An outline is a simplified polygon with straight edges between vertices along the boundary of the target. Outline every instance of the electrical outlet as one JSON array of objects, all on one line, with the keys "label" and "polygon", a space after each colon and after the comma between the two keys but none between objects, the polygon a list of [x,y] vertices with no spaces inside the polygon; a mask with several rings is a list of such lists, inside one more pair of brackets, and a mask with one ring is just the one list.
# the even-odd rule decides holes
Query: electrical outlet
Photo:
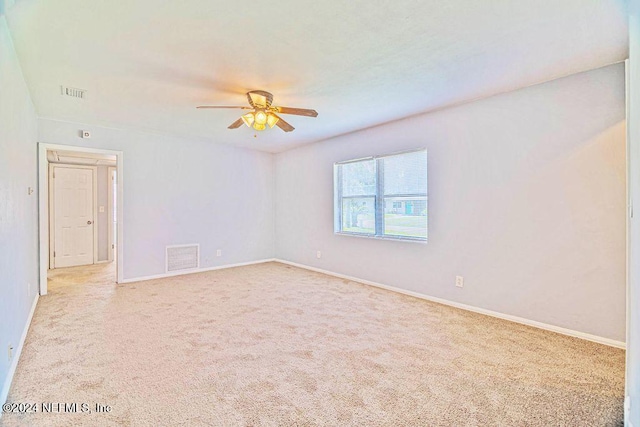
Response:
[{"label": "electrical outlet", "polygon": [[218,257],[222,256],[222,250],[220,249],[219,248],[216,252],[216,256]]},{"label": "electrical outlet", "polygon": [[13,357],[13,352],[14,348],[12,344],[10,343],[9,342],[8,349],[8,361],[11,361]]},{"label": "electrical outlet", "polygon": [[456,276],[455,285],[456,287],[463,288],[464,284],[464,280],[463,276]]},{"label": "electrical outlet", "polygon": [[321,251],[317,251],[316,255],[319,260],[322,256],[322,255]]}]

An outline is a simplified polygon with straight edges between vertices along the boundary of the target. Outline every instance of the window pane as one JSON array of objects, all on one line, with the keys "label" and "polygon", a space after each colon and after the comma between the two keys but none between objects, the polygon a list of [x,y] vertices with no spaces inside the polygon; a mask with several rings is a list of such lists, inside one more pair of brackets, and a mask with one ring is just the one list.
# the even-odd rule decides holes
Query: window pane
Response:
[{"label": "window pane", "polygon": [[383,158],[384,168],[384,195],[427,194],[427,156],[426,151],[419,151],[417,152],[407,153]]},{"label": "window pane", "polygon": [[358,161],[341,165],[342,181],[342,196],[376,195],[376,173],[375,160]]},{"label": "window pane", "polygon": [[427,238],[427,201],[426,197],[401,198],[388,198],[384,200],[384,235],[401,236],[419,238]]},{"label": "window pane", "polygon": [[375,234],[375,197],[355,197],[351,198],[342,198],[342,231],[358,233]]}]

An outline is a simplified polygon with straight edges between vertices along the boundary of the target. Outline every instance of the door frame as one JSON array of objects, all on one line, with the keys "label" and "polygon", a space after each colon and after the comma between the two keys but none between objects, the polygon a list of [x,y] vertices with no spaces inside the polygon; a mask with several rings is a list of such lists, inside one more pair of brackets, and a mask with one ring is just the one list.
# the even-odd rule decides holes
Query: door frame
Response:
[{"label": "door frame", "polygon": [[93,259],[92,264],[96,264],[98,261],[98,199],[97,194],[98,190],[97,179],[97,166],[77,165],[58,163],[49,163],[49,171],[48,175],[49,183],[49,230],[51,231],[49,234],[49,268],[55,268],[55,261],[53,255],[55,247],[55,202],[54,189],[55,185],[51,185],[55,168],[71,168],[92,170],[92,186],[93,195],[92,199],[93,215]]},{"label": "door frame", "polygon": [[47,294],[47,274],[49,263],[49,238],[50,234],[49,225],[49,178],[47,150],[55,150],[116,155],[116,172],[118,177],[117,186],[117,227],[116,282],[121,283],[124,279],[124,268],[123,264],[124,228],[123,224],[124,210],[124,197],[123,151],[110,150],[68,145],[44,143],[40,142],[38,146],[38,198],[39,244],[39,292],[41,296]]},{"label": "door frame", "polygon": [[113,207],[113,187],[114,183],[113,180],[114,172],[117,179],[117,171],[116,167],[110,166],[107,168],[108,178],[108,183],[107,187],[108,199],[107,205],[108,213],[107,219],[108,223],[108,262],[112,262],[114,259],[114,253],[113,228],[114,224]]}]

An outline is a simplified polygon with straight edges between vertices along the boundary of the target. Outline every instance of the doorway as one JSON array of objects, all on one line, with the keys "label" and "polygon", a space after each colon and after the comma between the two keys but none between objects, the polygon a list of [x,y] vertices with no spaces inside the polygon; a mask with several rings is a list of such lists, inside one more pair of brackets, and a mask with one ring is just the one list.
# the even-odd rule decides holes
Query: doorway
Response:
[{"label": "doorway", "polygon": [[71,283],[74,277],[83,277],[90,273],[98,273],[112,281],[122,282],[123,268],[119,258],[122,253],[122,152],[117,151],[39,143],[39,170],[40,263],[40,295],[46,295],[50,281],[63,277]]}]

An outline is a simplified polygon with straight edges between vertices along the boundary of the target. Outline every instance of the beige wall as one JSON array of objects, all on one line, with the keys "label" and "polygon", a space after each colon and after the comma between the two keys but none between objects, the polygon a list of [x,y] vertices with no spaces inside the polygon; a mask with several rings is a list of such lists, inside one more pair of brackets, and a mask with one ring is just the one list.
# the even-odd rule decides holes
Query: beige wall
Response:
[{"label": "beige wall", "polygon": [[[28,188],[37,189],[36,156],[37,124],[35,110],[30,97],[5,19],[0,10],[0,355],[0,404],[6,400],[11,374],[17,361],[17,353],[38,288],[37,263],[38,256],[37,243],[37,192],[29,194]],[[8,361],[7,350],[10,343],[15,351],[13,359]]]},{"label": "beige wall", "polygon": [[[617,64],[434,113],[427,114],[306,146],[276,155],[276,253],[279,258],[444,299],[618,341],[625,341],[625,97],[623,64]],[[333,162],[395,152],[424,146],[428,149],[429,213],[429,243],[422,244],[333,235]],[[464,289],[455,288],[455,275],[464,276]],[[316,258],[316,250],[322,250],[322,259]]]},{"label": "beige wall", "polygon": [[[273,258],[275,242],[274,227],[274,160],[272,154],[220,144],[205,140],[110,128],[39,118],[38,123],[38,142],[123,151],[123,184],[124,246],[122,258],[125,280],[165,273],[165,248],[169,245],[199,243],[201,251],[201,268]],[[91,130],[92,139],[86,140],[79,136],[79,129]],[[216,256],[217,249],[222,249],[222,256]]]}]

